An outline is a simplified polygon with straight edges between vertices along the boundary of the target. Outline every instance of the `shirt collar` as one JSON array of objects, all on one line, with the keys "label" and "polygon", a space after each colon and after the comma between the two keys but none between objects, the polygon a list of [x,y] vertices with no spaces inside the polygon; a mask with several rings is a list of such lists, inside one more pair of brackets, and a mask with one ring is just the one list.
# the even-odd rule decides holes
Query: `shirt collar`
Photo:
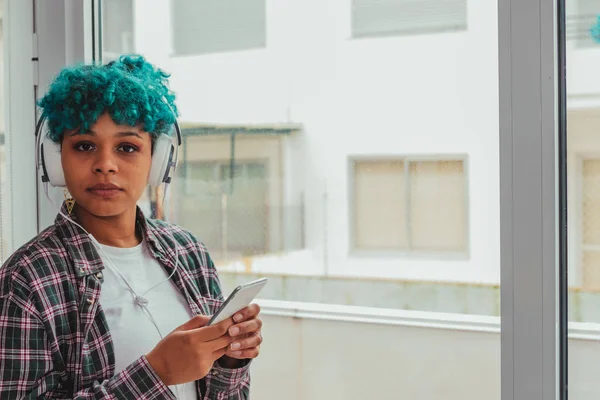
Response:
[{"label": "shirt collar", "polygon": [[[72,222],[80,223],[74,213],[69,216],[72,221],[66,218],[62,215],[68,215],[66,204],[63,202],[61,209],[55,220],[55,225],[58,234],[61,238],[64,245],[73,262],[77,276],[81,277],[97,273],[105,268],[104,267],[102,260],[95,246],[86,232],[80,227]],[[136,222],[150,250],[155,258],[164,258],[168,254],[165,250],[164,246],[161,242],[159,232],[148,221],[140,208],[136,206]]]}]

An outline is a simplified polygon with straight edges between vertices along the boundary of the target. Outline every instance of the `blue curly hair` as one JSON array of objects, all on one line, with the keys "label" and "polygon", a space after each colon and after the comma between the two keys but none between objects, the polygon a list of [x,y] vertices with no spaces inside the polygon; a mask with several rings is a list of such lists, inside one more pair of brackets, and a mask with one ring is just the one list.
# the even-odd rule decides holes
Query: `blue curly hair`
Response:
[{"label": "blue curly hair", "polygon": [[168,87],[168,74],[149,63],[142,55],[125,55],[114,61],[104,65],[98,64],[73,66],[64,68],[53,81],[44,97],[38,101],[42,116],[46,118],[48,130],[47,135],[56,143],[61,142],[65,131],[88,132],[102,114],[108,112],[115,123],[132,126],[140,126],[152,135],[153,140],[161,134],[169,135],[179,113],[174,103],[175,95]]}]

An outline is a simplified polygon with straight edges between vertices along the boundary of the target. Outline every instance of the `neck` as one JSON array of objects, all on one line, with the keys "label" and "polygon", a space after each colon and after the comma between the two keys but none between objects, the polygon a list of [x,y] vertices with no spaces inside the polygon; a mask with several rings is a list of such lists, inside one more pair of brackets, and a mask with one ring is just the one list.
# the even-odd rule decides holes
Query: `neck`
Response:
[{"label": "neck", "polygon": [[76,205],[74,209],[74,213],[82,227],[96,239],[100,243],[108,246],[125,248],[137,246],[142,240],[142,235],[136,231],[136,209],[131,210],[119,215],[108,217],[98,217],[81,208]]}]

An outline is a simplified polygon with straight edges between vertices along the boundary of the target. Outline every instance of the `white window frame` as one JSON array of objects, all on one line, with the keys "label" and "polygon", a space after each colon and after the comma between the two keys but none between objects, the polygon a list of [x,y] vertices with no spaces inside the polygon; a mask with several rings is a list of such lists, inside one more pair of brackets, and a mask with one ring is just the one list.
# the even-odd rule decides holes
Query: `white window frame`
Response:
[{"label": "white window frame", "polygon": [[561,112],[559,102],[563,93],[558,90],[565,78],[558,73],[559,61],[558,30],[558,0],[499,0],[498,26],[499,30],[500,192],[501,248],[501,400],[554,400],[562,398],[565,388],[563,370],[566,350],[562,346],[564,324],[559,313],[560,262],[559,209],[559,156],[564,149],[559,148],[559,131]]},{"label": "white window frame", "polygon": [[[464,154],[436,154],[434,155],[393,155],[389,156],[381,155],[361,155],[349,157],[348,178],[349,188],[348,198],[350,202],[349,207],[349,247],[352,255],[386,256],[435,257],[439,257],[455,259],[468,259],[470,252],[470,203],[468,194],[469,192],[469,170],[468,155]],[[466,246],[464,251],[452,251],[434,250],[428,251],[414,250],[409,247],[406,249],[394,249],[386,250],[362,248],[356,245],[356,229],[358,228],[356,219],[355,184],[355,166],[357,162],[401,161],[404,163],[405,185],[405,196],[410,188],[410,182],[407,178],[408,170],[410,163],[424,161],[434,162],[453,161],[462,161],[463,165],[463,173],[465,181],[465,225],[467,229]],[[408,201],[405,206],[405,211],[407,220],[405,228],[407,232],[408,238],[410,235],[410,223],[408,219],[410,212],[410,205]]]},{"label": "white window frame", "polygon": [[6,163],[8,186],[8,191],[2,193],[4,206],[2,218],[3,232],[11,235],[8,251],[12,252],[28,241],[38,232],[37,213],[36,175],[33,156],[35,147],[34,133],[35,127],[35,106],[34,89],[35,65],[32,59],[36,56],[34,47],[33,6],[32,1],[4,0],[4,19],[3,23],[4,51],[4,87],[6,104],[0,105],[5,108],[5,142],[7,159]]}]

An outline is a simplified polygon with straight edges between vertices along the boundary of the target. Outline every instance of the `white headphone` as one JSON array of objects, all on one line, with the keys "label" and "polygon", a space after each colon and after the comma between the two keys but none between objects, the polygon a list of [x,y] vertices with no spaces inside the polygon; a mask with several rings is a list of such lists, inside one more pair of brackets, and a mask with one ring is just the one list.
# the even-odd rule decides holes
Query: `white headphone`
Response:
[{"label": "white headphone", "polygon": [[[172,175],[177,165],[179,145],[181,147],[182,140],[180,128],[176,120],[173,125],[175,131],[170,138],[167,134],[162,134],[157,137],[154,144],[151,167],[149,174],[148,181],[150,185],[155,187],[159,186],[163,183],[170,184]],[[36,138],[36,170],[42,169],[42,182],[47,183],[55,187],[65,187],[66,185],[61,159],[60,144],[53,141],[46,135],[42,134],[42,127],[45,121],[45,117],[41,116],[37,124],[35,132]]]}]

